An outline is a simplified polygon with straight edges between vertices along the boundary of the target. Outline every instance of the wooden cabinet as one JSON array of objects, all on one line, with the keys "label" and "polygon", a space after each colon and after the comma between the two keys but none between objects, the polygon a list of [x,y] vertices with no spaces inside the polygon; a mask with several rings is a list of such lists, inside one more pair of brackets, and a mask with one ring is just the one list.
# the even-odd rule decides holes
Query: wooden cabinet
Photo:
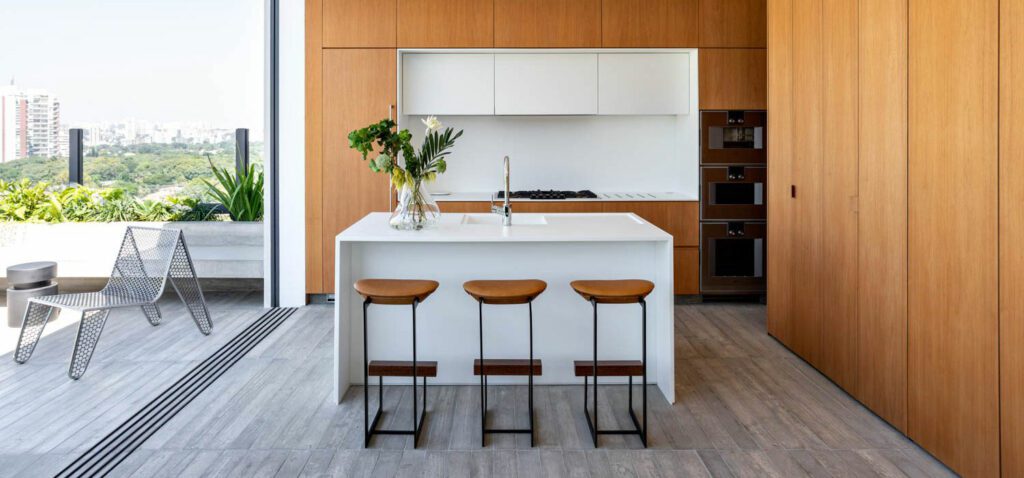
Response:
[{"label": "wooden cabinet", "polygon": [[495,114],[502,115],[592,115],[598,112],[598,70],[596,53],[527,53],[523,54],[495,54],[494,64]]},{"label": "wooden cabinet", "polygon": [[494,53],[407,53],[402,56],[402,115],[493,115],[495,111],[495,98]]},{"label": "wooden cabinet", "polygon": [[603,0],[601,5],[602,41],[601,46],[608,48],[677,48],[696,47],[698,38],[698,0]]},{"label": "wooden cabinet", "polygon": [[909,300],[909,436],[964,476],[995,476],[999,473],[998,370],[998,149],[999,139],[998,62],[999,0],[945,0],[939,5],[927,0],[910,0],[909,31]]},{"label": "wooden cabinet", "polygon": [[322,47],[327,48],[352,48],[395,47],[397,39],[397,0],[378,0],[373,2],[362,0],[323,0],[322,9]]},{"label": "wooden cabinet", "polygon": [[494,46],[498,48],[595,48],[601,46],[601,0],[494,0]]},{"label": "wooden cabinet", "polygon": [[1001,2],[1000,31],[1000,151],[999,159],[1000,185],[1000,263],[1000,391],[1002,476],[1024,476],[1024,372],[1024,307],[1024,257],[1019,246],[1024,243],[1024,208],[1019,207],[1024,200],[1024,136],[1020,135],[1018,124],[1024,120],[1024,47],[1019,40],[1024,32],[1024,2]]},{"label": "wooden cabinet", "polygon": [[607,115],[677,115],[689,113],[690,53],[600,53],[598,57],[598,114]]},{"label": "wooden cabinet", "polygon": [[[397,15],[397,40],[399,48],[489,48],[494,46],[494,0],[398,0]],[[374,2],[362,2],[370,4]]]},{"label": "wooden cabinet", "polygon": [[1004,476],[1021,475],[1016,458],[1024,447],[1021,368],[1024,331],[1018,299],[1023,260],[1013,245],[1024,239],[1024,215],[1010,205],[1024,200],[1024,183],[1015,179],[1024,173],[1024,149],[1012,131],[1024,109],[1013,86],[1024,77],[1023,54],[1006,45],[1021,32],[1012,26],[1024,16],[1024,7],[1003,5],[1003,23],[999,25],[999,1],[944,0],[940,5],[924,0],[774,0],[768,14],[768,35],[773,48],[769,66],[769,228],[769,331],[806,360],[963,476],[998,476],[1002,446]]},{"label": "wooden cabinet", "polygon": [[[767,0],[700,0],[699,11],[699,48],[765,48],[767,44],[766,38]],[[851,19],[856,21],[856,16]]]},{"label": "wooden cabinet", "polygon": [[387,117],[396,100],[396,51],[389,49],[333,49],[323,51],[322,142],[322,166],[319,177],[322,181],[322,289],[317,293],[332,293],[334,283],[334,236],[370,212],[389,210],[389,183],[386,175],[375,173],[369,169],[359,153],[349,148],[347,136],[350,131]]},{"label": "wooden cabinet", "polygon": [[[531,202],[514,202],[513,213],[583,213],[606,212],[632,212],[672,235],[674,242],[674,293],[681,295],[699,294],[700,257],[699,252],[699,202],[679,201],[574,201],[554,202],[535,201]],[[439,201],[442,212],[490,212],[490,203],[481,201]]]},{"label": "wooden cabinet", "polygon": [[765,49],[701,49],[698,55],[699,59],[700,109],[735,109],[766,109],[767,89],[766,73],[767,69],[767,55]]},{"label": "wooden cabinet", "polygon": [[859,19],[859,106],[858,233],[858,338],[858,399],[877,414],[902,431],[907,431],[907,94],[907,1],[877,0],[861,0]]}]

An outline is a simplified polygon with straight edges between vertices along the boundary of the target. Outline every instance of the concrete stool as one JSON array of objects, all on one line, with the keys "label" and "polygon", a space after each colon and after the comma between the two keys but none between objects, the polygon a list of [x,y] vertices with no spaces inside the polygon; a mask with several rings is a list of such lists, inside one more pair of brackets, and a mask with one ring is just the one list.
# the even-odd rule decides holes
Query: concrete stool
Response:
[{"label": "concrete stool", "polygon": [[[58,294],[58,285],[54,280],[57,275],[57,263],[48,261],[19,264],[8,267],[6,271],[9,285],[7,291],[7,304],[8,326],[12,328],[21,327],[27,302],[31,298]],[[50,321],[55,320],[58,314],[51,314]]]}]

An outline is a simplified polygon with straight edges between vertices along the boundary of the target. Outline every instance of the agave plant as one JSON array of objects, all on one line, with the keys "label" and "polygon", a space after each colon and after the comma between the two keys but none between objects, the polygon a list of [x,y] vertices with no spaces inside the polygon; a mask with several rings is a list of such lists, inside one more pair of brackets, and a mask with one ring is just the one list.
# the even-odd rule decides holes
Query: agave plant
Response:
[{"label": "agave plant", "polygon": [[242,175],[235,175],[225,168],[217,168],[210,160],[210,166],[216,178],[216,184],[204,179],[203,180],[210,195],[224,206],[228,211],[232,219],[236,221],[260,221],[263,217],[263,190],[264,176],[261,171],[256,171],[254,166],[250,165]]}]

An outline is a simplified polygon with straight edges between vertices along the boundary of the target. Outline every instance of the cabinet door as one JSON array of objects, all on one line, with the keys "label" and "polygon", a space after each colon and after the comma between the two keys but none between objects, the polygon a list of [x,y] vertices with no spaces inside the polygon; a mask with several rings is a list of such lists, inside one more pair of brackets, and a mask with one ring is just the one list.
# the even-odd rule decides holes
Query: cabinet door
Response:
[{"label": "cabinet door", "polygon": [[606,48],[675,48],[696,47],[698,34],[698,0],[603,0],[602,5],[602,46]]},{"label": "cabinet door", "polygon": [[347,136],[349,132],[388,117],[395,102],[396,74],[396,51],[387,49],[330,49],[323,52],[323,151],[322,156],[323,200],[323,277],[325,290],[334,291],[335,236],[370,212],[385,212],[389,210],[389,183],[386,175],[372,172],[356,150],[349,149]]},{"label": "cabinet door", "polygon": [[911,0],[909,8],[909,178],[908,343],[909,437],[963,476],[990,477],[999,474],[999,317],[998,216],[999,172],[999,0],[945,0]]},{"label": "cabinet door", "polygon": [[398,48],[489,48],[494,46],[494,17],[493,0],[398,0]]},{"label": "cabinet door", "polygon": [[495,48],[595,48],[601,46],[601,0],[494,0],[494,26]]},{"label": "cabinet door", "polygon": [[716,109],[736,110],[747,109],[766,109],[766,82],[767,58],[766,49],[701,49],[698,54],[699,58],[700,98],[699,106],[701,110]]},{"label": "cabinet door", "polygon": [[373,2],[362,0],[323,0],[323,48],[345,48],[396,47],[397,22],[396,15],[397,7],[396,0],[378,0]]},{"label": "cabinet door", "polygon": [[1024,242],[1024,200],[1024,137],[1019,132],[1019,126],[1024,120],[1024,47],[1019,40],[1024,33],[1024,2],[1001,2],[1000,81],[1000,223],[1000,316],[1001,434],[1002,475],[1007,477],[1024,476],[1024,376],[1021,372],[1024,368],[1024,293],[1024,256],[1019,249]]},{"label": "cabinet door", "polygon": [[670,115],[687,114],[689,110],[689,53],[630,53],[612,54],[599,54],[598,109],[600,115]]},{"label": "cabinet door", "polygon": [[766,48],[767,0],[700,0],[700,14],[699,27],[700,37],[699,44],[701,48]]},{"label": "cabinet door", "polygon": [[572,53],[560,54],[497,54],[495,58],[495,115],[556,115],[597,114],[597,92],[597,54]]},{"label": "cabinet door", "polygon": [[494,115],[494,54],[461,54],[407,53],[402,56],[402,100],[401,111],[403,115]]}]

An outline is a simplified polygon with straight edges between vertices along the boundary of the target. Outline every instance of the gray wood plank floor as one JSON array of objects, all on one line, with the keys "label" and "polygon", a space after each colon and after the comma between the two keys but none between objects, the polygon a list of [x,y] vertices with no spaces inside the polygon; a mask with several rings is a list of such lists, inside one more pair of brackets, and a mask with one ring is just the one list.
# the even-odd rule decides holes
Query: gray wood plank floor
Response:
[{"label": "gray wood plank floor", "polygon": [[[412,449],[409,437],[377,437],[369,450],[362,447],[362,388],[353,388],[340,406],[331,400],[332,307],[305,306],[114,470],[116,476],[573,476],[702,476],[727,477],[954,476],[951,472],[772,339],[764,332],[764,308],[758,305],[704,304],[677,306],[677,404],[668,405],[653,386],[650,391],[650,448],[645,450],[636,437],[602,436],[601,448],[594,450],[582,412],[581,386],[549,386],[536,388],[537,446],[531,449],[527,436],[491,435],[488,448],[479,448],[479,391],[472,386],[438,386],[429,388],[428,414],[419,449]],[[171,300],[162,305],[166,323],[153,329],[137,311],[113,313],[85,378],[75,383],[64,375],[74,338],[73,327],[44,338],[29,364],[17,366],[8,354],[0,358],[0,476],[51,476],[263,312],[257,295],[229,294],[209,297],[216,330],[210,337],[200,336],[180,305]],[[522,386],[491,387],[492,427],[525,426],[526,389]],[[382,427],[408,427],[411,421],[411,387],[390,387],[385,391]],[[601,422],[607,426],[628,427],[625,386],[602,388]]]}]

